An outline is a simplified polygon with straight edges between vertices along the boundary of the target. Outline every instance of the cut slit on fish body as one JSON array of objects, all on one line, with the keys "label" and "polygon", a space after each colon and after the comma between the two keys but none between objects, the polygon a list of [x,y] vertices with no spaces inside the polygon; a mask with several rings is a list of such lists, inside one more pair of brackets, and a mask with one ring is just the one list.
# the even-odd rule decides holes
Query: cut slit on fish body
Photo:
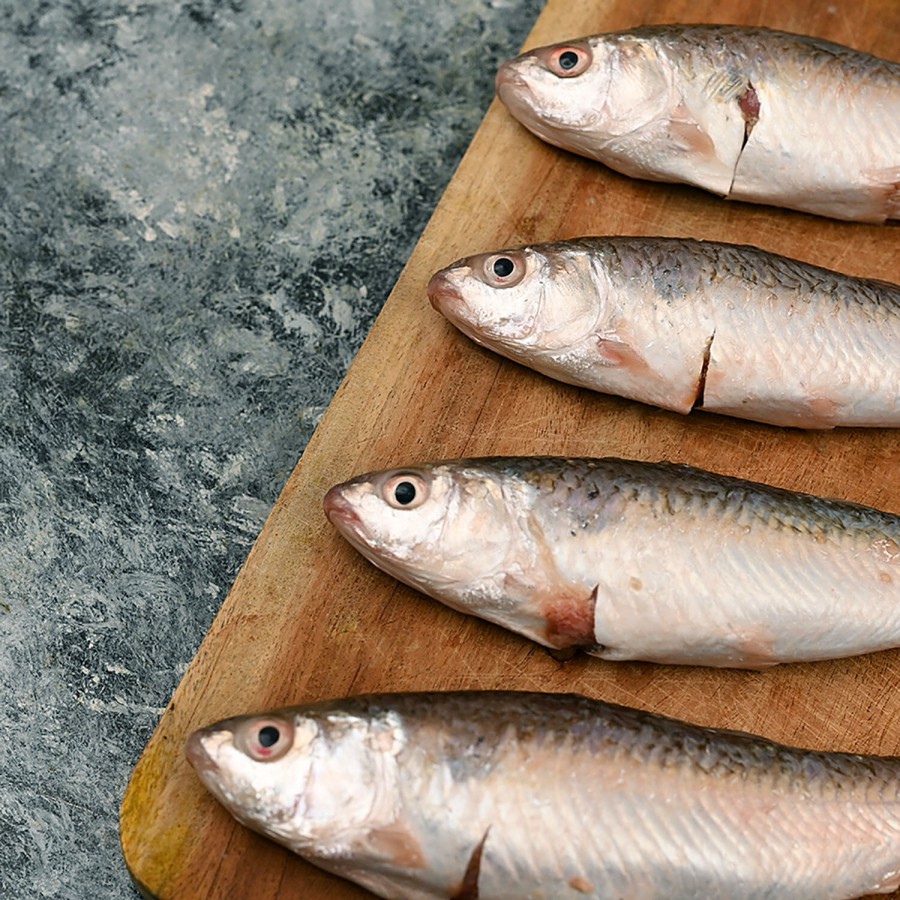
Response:
[{"label": "cut slit on fish body", "polygon": [[698,379],[697,391],[692,409],[702,409],[703,405],[707,379],[711,356],[711,349],[715,336],[716,332],[713,331],[706,343],[701,369]]},{"label": "cut slit on fish body", "polygon": [[744,132],[740,149],[735,160],[730,187],[727,196],[731,195],[742,155],[748,143],[753,129],[760,119],[761,109],[760,99],[752,83],[747,79],[744,91],[736,97],[744,122]]},{"label": "cut slit on fish body", "polygon": [[478,900],[479,896],[478,883],[484,847],[490,829],[489,825],[479,842],[473,850],[468,862],[463,878],[459,886],[450,896],[449,900]]},{"label": "cut slit on fish body", "polygon": [[752,82],[745,75],[732,72],[723,71],[713,76],[707,84],[708,93],[718,102],[737,103],[744,122],[744,128],[740,147],[735,157],[732,168],[730,184],[725,198],[731,194],[742,154],[747,145],[754,127],[760,120],[761,106],[759,96]]},{"label": "cut slit on fish body", "polygon": [[739,94],[735,93],[734,97],[740,109],[744,124],[744,134],[741,140],[741,147],[734,161],[734,166],[731,173],[731,183],[725,196],[729,197],[734,189],[734,181],[737,176],[737,171],[751,134],[759,119],[761,110],[759,95],[750,80],[741,79],[738,83],[744,90]]},{"label": "cut slit on fish body", "polygon": [[759,120],[760,114],[760,103],[759,98],[752,84],[748,81],[746,91],[739,97],[738,101],[745,123],[745,128],[742,149],[746,144],[754,127]]}]

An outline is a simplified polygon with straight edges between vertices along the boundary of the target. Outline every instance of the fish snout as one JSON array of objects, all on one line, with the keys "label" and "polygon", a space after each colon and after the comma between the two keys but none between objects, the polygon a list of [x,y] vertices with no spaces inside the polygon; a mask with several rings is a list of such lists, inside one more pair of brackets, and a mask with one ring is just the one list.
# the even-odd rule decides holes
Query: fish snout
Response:
[{"label": "fish snout", "polygon": [[203,740],[206,734],[206,729],[202,729],[192,733],[187,742],[185,748],[185,756],[201,777],[205,773],[210,773],[215,771],[215,766],[211,758],[207,752]]},{"label": "fish snout", "polygon": [[428,297],[433,308],[445,316],[451,316],[465,306],[464,298],[458,288],[446,273],[446,269],[434,274],[430,280],[427,289]]},{"label": "fish snout", "polygon": [[504,62],[498,71],[495,80],[495,90],[498,97],[513,117],[520,121],[527,121],[534,117],[535,98],[526,71],[534,66],[534,60],[527,55]]},{"label": "fish snout", "polygon": [[353,531],[361,530],[362,521],[344,492],[344,485],[340,484],[333,487],[326,493],[323,502],[324,511],[330,522],[342,531],[349,529]]},{"label": "fish snout", "polygon": [[512,59],[503,63],[498,70],[495,80],[495,91],[503,103],[508,103],[503,93],[517,93],[527,86],[520,73],[517,59]]}]

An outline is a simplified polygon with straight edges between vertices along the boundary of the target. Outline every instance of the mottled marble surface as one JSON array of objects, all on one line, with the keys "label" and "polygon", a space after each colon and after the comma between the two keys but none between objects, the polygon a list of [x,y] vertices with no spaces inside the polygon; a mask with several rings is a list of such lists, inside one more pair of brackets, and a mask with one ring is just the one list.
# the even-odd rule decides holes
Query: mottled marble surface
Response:
[{"label": "mottled marble surface", "polygon": [[135,898],[118,848],[118,810],[127,779],[172,692],[195,652],[282,487],[369,328],[490,102],[496,63],[517,50],[540,10],[539,0],[181,0],[0,2],[0,503],[0,897]]}]

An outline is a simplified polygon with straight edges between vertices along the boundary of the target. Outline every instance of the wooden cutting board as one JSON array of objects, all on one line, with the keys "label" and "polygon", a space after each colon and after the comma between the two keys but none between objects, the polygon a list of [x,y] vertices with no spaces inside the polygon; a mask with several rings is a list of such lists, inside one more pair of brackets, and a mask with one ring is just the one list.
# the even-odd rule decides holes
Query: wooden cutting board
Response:
[{"label": "wooden cutting board", "polygon": [[[804,433],[699,413],[686,417],[560,385],[477,348],[429,307],[424,290],[431,272],[466,254],[529,242],[593,234],[672,235],[747,243],[850,273],[900,281],[900,229],[841,223],[776,209],[724,202],[693,188],[634,181],[538,142],[494,102],[401,277],[283,493],[132,776],[121,811],[121,838],[128,868],[144,894],[165,900],[358,898],[366,895],[239,826],[203,789],[182,754],[186,736],[195,728],[234,714],[360,692],[450,689],[517,689],[571,691],[808,747],[892,754],[900,751],[900,650],[835,662],[781,667],[762,673],[611,663],[585,657],[562,664],[525,639],[443,607],[397,583],[364,561],[332,529],[321,511],[326,488],[360,472],[432,459],[489,454],[611,455],[682,462],[789,488],[845,498],[900,513],[900,434],[885,429]],[[891,59],[900,59],[900,5],[894,0],[800,0],[781,4],[632,0],[550,0],[525,46],[648,23],[699,21],[763,25],[826,37]],[[836,132],[841,126],[822,111],[822,128]]]}]

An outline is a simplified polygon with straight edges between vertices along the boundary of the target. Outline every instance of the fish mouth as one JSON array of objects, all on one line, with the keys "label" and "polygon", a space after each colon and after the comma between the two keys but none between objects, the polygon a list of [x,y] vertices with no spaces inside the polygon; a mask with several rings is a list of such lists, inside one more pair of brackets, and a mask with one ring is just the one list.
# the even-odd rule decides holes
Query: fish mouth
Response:
[{"label": "fish mouth", "polygon": [[201,779],[206,783],[216,771],[216,766],[205,748],[204,739],[207,735],[207,728],[192,732],[185,746],[185,756],[197,772]]},{"label": "fish mouth", "polygon": [[561,143],[569,131],[579,135],[584,128],[575,128],[568,120],[570,114],[564,114],[544,98],[539,88],[540,81],[529,77],[532,68],[542,68],[536,58],[529,54],[503,64],[497,74],[495,82],[495,90],[500,100],[514,119],[539,138],[552,145],[572,149]]},{"label": "fish mouth", "polygon": [[323,501],[323,505],[326,516],[333,525],[343,532],[349,531],[354,534],[361,534],[363,530],[363,524],[361,519],[345,496],[343,490],[344,485],[336,485],[327,492]]},{"label": "fish mouth", "polygon": [[527,83],[522,76],[517,65],[518,60],[509,60],[501,65],[495,79],[495,90],[498,96],[505,105],[509,106],[508,97],[517,95],[528,88]]},{"label": "fish mouth", "polygon": [[495,89],[497,96],[513,117],[531,129],[531,122],[537,119],[534,107],[536,102],[528,81],[522,73],[519,65],[520,59],[505,62],[498,71],[495,81]]},{"label": "fish mouth", "polygon": [[446,271],[441,271],[432,276],[427,287],[427,293],[432,307],[446,317],[455,320],[461,318],[461,313],[466,307],[465,301],[460,291],[446,273]]}]

